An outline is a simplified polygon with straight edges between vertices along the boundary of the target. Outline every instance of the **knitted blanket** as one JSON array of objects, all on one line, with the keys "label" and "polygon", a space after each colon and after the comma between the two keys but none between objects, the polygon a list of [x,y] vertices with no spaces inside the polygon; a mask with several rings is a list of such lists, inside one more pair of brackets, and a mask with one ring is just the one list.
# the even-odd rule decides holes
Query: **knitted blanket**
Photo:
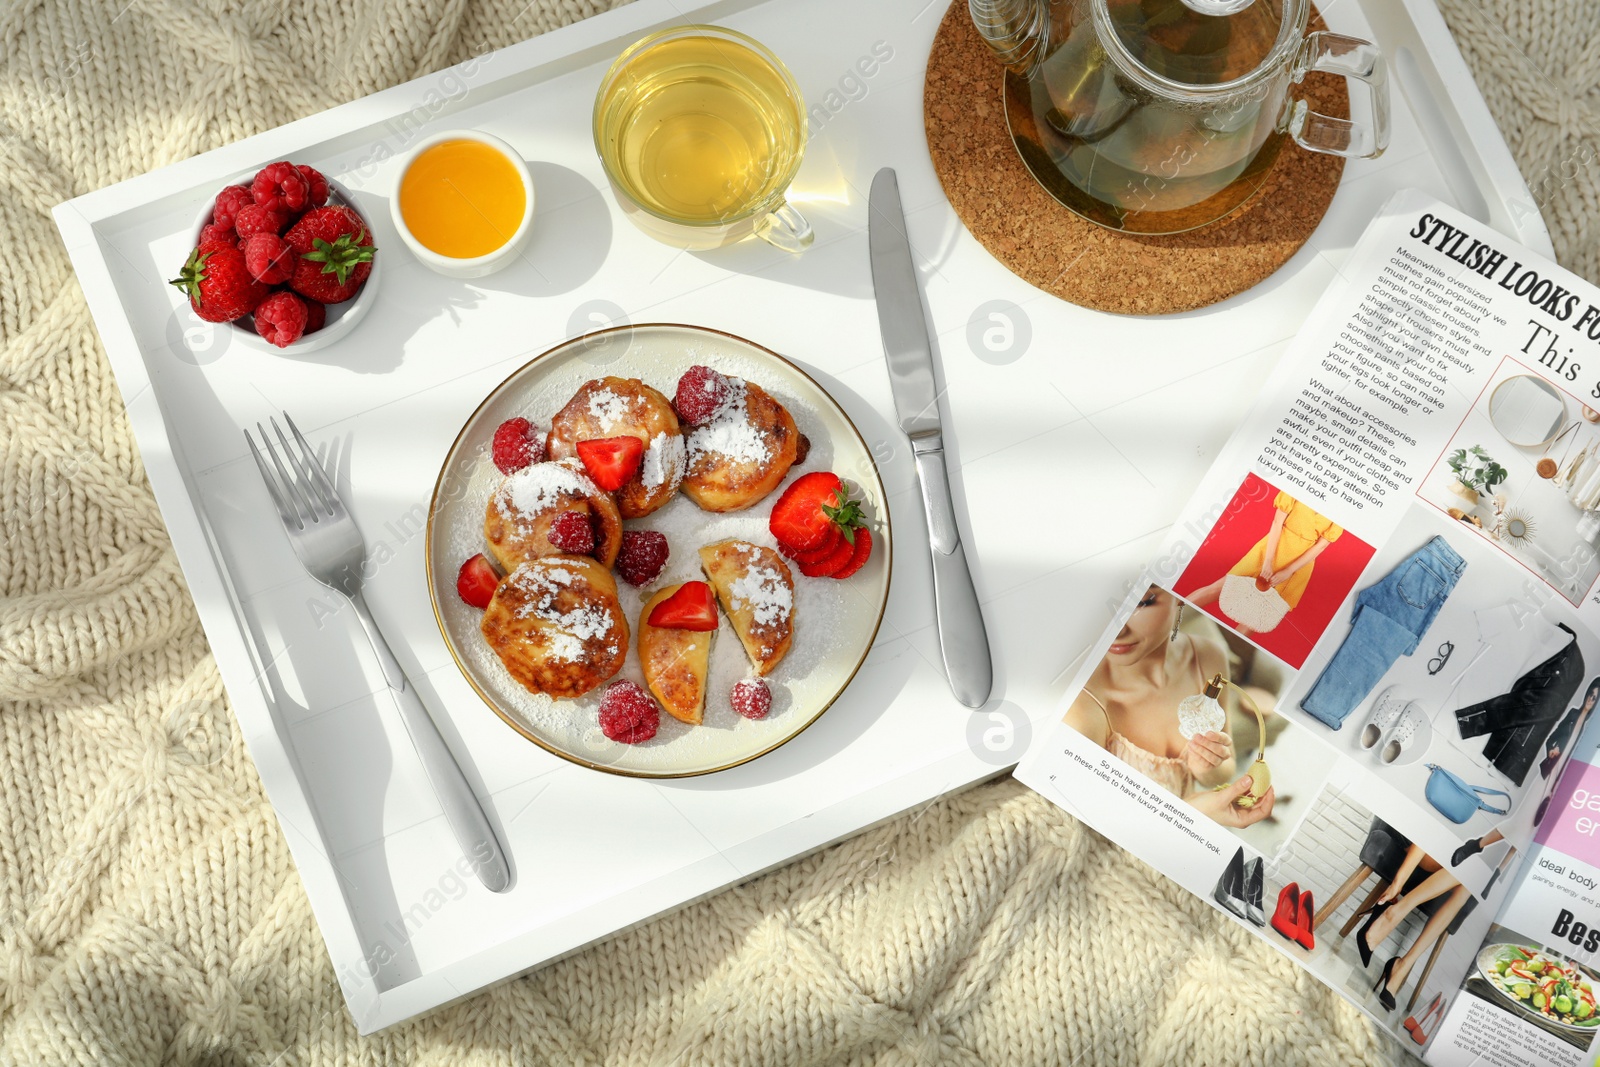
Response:
[{"label": "knitted blanket", "polygon": [[[255,772],[225,714],[224,694],[140,464],[118,393],[48,209],[62,200],[594,13],[593,0],[107,0],[12,0],[0,10],[0,527],[0,1064],[758,1064],[1352,1064],[1402,1061],[1400,1048],[1284,957],[1008,778],[955,797],[460,1004],[364,1040],[355,1034],[291,859]],[[1598,281],[1595,82],[1600,81],[1600,7],[1586,0],[1446,0],[1445,9],[1534,188],[1564,262]],[[196,755],[194,732],[215,731],[215,750]]]}]

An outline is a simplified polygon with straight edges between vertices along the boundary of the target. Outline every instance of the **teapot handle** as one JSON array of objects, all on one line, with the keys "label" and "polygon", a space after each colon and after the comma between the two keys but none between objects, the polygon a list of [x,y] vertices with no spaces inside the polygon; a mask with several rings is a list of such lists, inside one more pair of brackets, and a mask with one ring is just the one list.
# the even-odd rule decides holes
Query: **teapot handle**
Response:
[{"label": "teapot handle", "polygon": [[1327,31],[1309,34],[1300,49],[1292,69],[1293,81],[1299,84],[1308,72],[1317,71],[1338,74],[1367,83],[1370,115],[1366,122],[1337,118],[1314,111],[1304,98],[1291,95],[1286,107],[1284,128],[1297,143],[1308,150],[1348,157],[1373,158],[1382,154],[1389,141],[1389,95],[1385,60],[1377,47],[1365,40]]}]

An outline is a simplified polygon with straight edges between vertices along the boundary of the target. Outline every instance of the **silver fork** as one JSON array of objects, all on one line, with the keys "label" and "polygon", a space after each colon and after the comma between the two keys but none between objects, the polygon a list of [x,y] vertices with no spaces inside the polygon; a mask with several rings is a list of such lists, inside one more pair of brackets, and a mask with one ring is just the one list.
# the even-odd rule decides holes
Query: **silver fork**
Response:
[{"label": "silver fork", "polygon": [[349,599],[369,639],[413,743],[444,810],[447,821],[480,880],[495,893],[509,888],[510,874],[504,852],[483,809],[430,714],[398,663],[365,602],[362,590],[366,550],[362,535],[306,440],[285,411],[293,445],[273,418],[269,420],[288,463],[287,468],[264,427],[257,425],[271,469],[247,429],[244,433],[259,471],[276,506],[292,548],[310,576]]}]

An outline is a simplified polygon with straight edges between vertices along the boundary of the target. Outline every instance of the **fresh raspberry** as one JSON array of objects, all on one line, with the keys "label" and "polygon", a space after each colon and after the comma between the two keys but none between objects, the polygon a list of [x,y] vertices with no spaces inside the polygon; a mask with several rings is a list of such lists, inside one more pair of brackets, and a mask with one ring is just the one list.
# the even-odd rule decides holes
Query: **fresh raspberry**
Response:
[{"label": "fresh raspberry", "polygon": [[620,680],[609,684],[602,697],[599,710],[599,724],[604,734],[611,740],[627,744],[641,743],[654,737],[659,726],[660,714],[657,702],[641,687],[632,681]]},{"label": "fresh raspberry", "polygon": [[284,160],[270,164],[257,173],[250,186],[256,204],[289,215],[298,215],[310,207],[311,187],[307,179],[295,165]]},{"label": "fresh raspberry", "polygon": [[256,204],[248,204],[240,207],[233,222],[239,238],[244,239],[256,233],[282,234],[287,225],[288,216],[284,213]]},{"label": "fresh raspberry", "polygon": [[309,192],[308,207],[320,207],[327,203],[330,190],[329,184],[325,176],[315,169],[307,165],[301,164],[296,167],[307,183]]},{"label": "fresh raspberry", "polygon": [[493,462],[502,473],[511,474],[528,466],[543,461],[545,454],[543,434],[525,418],[515,417],[504,422],[496,430],[493,438],[492,453]]},{"label": "fresh raspberry", "polygon": [[197,245],[219,242],[234,244],[238,243],[237,236],[231,224],[226,226],[215,223],[209,223],[201,229],[198,239]]},{"label": "fresh raspberry", "polygon": [[746,678],[735,683],[730,693],[730,704],[737,713],[746,718],[754,720],[764,718],[771,710],[772,698],[770,688],[763,678]]},{"label": "fresh raspberry", "polygon": [[255,202],[254,197],[249,187],[242,185],[230,185],[220,191],[215,199],[211,222],[217,225],[233,228],[238,210],[242,207]]},{"label": "fresh raspberry", "polygon": [[654,530],[630,531],[623,532],[620,550],[615,565],[618,575],[631,585],[644,586],[655,580],[664,568],[669,556],[669,544],[664,534]]},{"label": "fresh raspberry", "polygon": [[548,540],[556,547],[569,554],[584,555],[592,553],[595,546],[594,534],[587,514],[577,511],[566,511],[555,518],[547,534]]},{"label": "fresh raspberry", "polygon": [[727,377],[712,369],[701,365],[693,365],[680,379],[677,387],[674,405],[679,418],[690,425],[701,425],[710,421],[731,395],[731,387]]},{"label": "fresh raspberry", "polygon": [[811,443],[808,437],[800,433],[797,443],[796,455],[793,465],[798,466],[804,463],[808,455],[811,448]]},{"label": "fresh raspberry", "polygon": [[244,240],[242,248],[248,268],[254,277],[265,284],[274,285],[288,280],[293,274],[298,255],[281,237],[275,234],[262,232],[252,234]]},{"label": "fresh raspberry", "polygon": [[305,330],[305,334],[311,334],[324,327],[326,320],[326,306],[318,302],[306,299],[305,302],[308,314]]},{"label": "fresh raspberry", "polygon": [[304,336],[308,315],[305,302],[294,293],[284,290],[278,290],[269,295],[255,310],[254,314],[256,330],[260,336],[280,348],[285,347]]}]

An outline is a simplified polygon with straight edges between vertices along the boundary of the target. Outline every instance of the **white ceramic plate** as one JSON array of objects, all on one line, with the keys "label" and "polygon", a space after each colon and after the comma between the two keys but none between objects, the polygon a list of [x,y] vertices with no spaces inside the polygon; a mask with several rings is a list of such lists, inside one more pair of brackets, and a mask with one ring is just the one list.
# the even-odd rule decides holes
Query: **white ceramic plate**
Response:
[{"label": "white ceramic plate", "polygon": [[[809,726],[839,697],[865,659],[885,611],[890,579],[891,539],[884,490],[869,449],[850,419],[814,379],[777,354],[735,336],[692,326],[652,324],[601,331],[565,342],[526,364],[498,386],[470,417],[447,455],[430,507],[426,551],[430,594],[442,633],[459,667],[490,708],[525,738],[558,755],[593,769],[644,777],[680,777],[726,769],[769,752]],[[507,418],[524,416],[543,428],[585,381],[606,375],[639,378],[671,397],[681,374],[694,364],[704,364],[760,385],[786,406],[812,445],[808,456],[773,493],[748,510],[720,515],[702,511],[683,494],[649,517],[625,523],[627,529],[660,529],[669,539],[670,559],[656,583],[642,590],[617,581],[631,636],[628,660],[619,677],[642,682],[637,653],[638,614],[651,589],[701,577],[698,548],[732,536],[774,548],[766,523],[772,503],[793,479],[808,471],[833,470],[865,499],[875,551],[863,569],[847,580],[805,577],[791,564],[796,586],[793,648],[768,678],[775,700],[767,718],[747,721],[732,710],[727,697],[733,683],[751,673],[744,652],[724,619],[714,643],[704,721],[692,727],[662,714],[661,728],[652,740],[632,746],[609,741],[598,727],[599,689],[579,700],[555,700],[530,692],[513,680],[478,631],[482,612],[462,602],[454,589],[461,562],[484,550],[483,521],[488,498],[502,477],[489,458],[494,429]]]}]

